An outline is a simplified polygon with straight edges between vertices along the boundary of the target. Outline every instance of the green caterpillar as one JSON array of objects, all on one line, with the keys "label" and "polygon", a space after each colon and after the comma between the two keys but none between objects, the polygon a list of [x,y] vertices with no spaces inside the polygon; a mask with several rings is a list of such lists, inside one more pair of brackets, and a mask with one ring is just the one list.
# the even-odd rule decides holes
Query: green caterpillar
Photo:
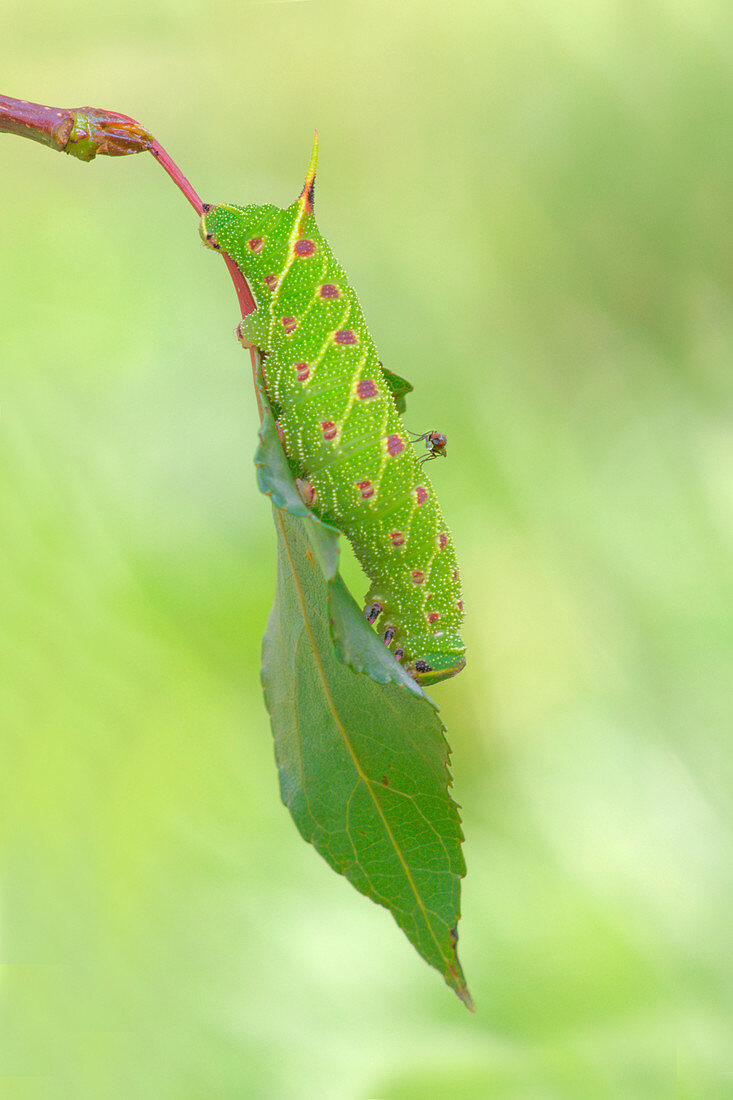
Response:
[{"label": "green caterpillar", "polygon": [[206,245],[229,254],[248,282],[258,307],[238,327],[242,344],[260,349],[264,386],[276,417],[283,447],[297,475],[302,497],[320,517],[345,533],[370,580],[366,613],[370,623],[380,618],[384,641],[418,682],[429,685],[452,676],[465,666],[465,647],[459,635],[464,611],[454,548],[430,482],[424,474],[398,413],[398,397],[409,386],[381,366],[355,293],[316,224],[313,209],[318,142],[317,134],[306,179],[299,199],[285,210],[271,205],[205,205],[199,231]]}]

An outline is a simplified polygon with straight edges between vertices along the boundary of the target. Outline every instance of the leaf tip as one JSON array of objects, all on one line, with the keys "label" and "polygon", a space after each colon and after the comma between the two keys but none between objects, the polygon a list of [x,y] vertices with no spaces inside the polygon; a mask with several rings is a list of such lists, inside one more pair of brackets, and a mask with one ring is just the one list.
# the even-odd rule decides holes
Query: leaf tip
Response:
[{"label": "leaf tip", "polygon": [[468,989],[459,964],[457,967],[449,966],[447,974],[445,976],[447,984],[451,987],[459,999],[472,1014],[476,1014],[476,1007],[470,994]]}]

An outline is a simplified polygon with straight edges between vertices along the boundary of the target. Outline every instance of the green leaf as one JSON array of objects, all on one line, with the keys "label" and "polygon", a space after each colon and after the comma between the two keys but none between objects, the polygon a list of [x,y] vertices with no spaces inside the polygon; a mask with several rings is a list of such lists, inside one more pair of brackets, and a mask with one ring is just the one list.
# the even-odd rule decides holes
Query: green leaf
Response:
[{"label": "green leaf", "polygon": [[278,541],[278,590],[264,639],[262,674],[265,700],[271,718],[282,797],[301,833],[331,865],[363,893],[387,908],[423,958],[437,969],[469,1008],[473,1008],[456,952],[461,877],[465,874],[459,813],[449,794],[448,747],[435,704],[401,667],[369,624],[338,575],[339,532],[319,520],[299,497],[270,412],[266,408],[255,462],[261,490],[271,498]]},{"label": "green leaf", "polygon": [[386,368],[381,362],[380,365],[393,396],[397,410],[401,414],[406,413],[406,395],[413,391],[414,387],[407,380]]}]

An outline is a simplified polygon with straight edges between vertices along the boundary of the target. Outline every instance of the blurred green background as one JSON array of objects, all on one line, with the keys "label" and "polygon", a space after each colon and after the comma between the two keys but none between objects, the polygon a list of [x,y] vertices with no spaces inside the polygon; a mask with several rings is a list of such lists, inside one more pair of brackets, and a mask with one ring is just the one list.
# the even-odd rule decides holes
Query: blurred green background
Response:
[{"label": "blurred green background", "polygon": [[260,641],[274,588],[274,530],[251,469],[257,423],[247,357],[232,336],[238,309],[224,265],[199,244],[195,215],[148,156],[83,165],[11,136],[0,136],[0,414],[1,1026],[3,1096],[193,1100],[447,1100],[733,1096],[731,875],[733,434],[731,423],[733,187],[733,9],[722,0],[337,3],[150,0],[98,5],[82,0],[3,5],[2,92],[60,106],[90,103],[126,112],[150,126],[207,200],[289,203],[300,189],[315,125],[321,133],[318,219],[357,288],[385,363],[415,382],[407,426],[447,432],[450,460],[431,469],[463,562],[469,668],[434,691],[448,727],[467,840],[460,953],[479,1012],[472,1018],[407,944],[388,915],[358,895],[303,843],[281,805],[258,674]]}]

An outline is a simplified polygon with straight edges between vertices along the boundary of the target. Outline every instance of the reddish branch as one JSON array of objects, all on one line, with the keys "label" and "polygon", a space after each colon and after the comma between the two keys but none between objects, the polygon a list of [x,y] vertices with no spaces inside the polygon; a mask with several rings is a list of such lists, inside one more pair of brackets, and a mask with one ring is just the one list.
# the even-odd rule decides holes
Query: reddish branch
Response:
[{"label": "reddish branch", "polygon": [[[136,121],[120,113],[89,107],[70,109],[60,109],[0,96],[0,131],[25,137],[85,161],[91,161],[97,155],[122,156],[149,151],[161,165],[199,215],[203,212],[204,204],[185,176],[153,135]],[[243,317],[255,309],[255,303],[244,277],[234,262],[226,253],[222,254],[234,284]],[[253,368],[256,361],[253,352]]]},{"label": "reddish branch", "polygon": [[0,131],[17,134],[86,161],[93,159],[96,155],[123,156],[149,149],[154,140],[151,134],[135,120],[119,113],[88,107],[60,109],[0,96]]}]

